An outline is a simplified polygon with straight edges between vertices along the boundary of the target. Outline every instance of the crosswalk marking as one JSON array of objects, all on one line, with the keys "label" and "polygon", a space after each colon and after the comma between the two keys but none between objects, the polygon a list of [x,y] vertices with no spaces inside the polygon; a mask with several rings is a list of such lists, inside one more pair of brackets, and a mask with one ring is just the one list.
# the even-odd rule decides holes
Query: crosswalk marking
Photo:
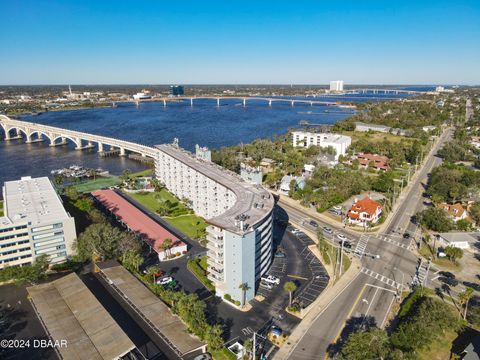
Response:
[{"label": "crosswalk marking", "polygon": [[369,237],[365,235],[361,235],[361,236],[358,242],[354,251],[354,252],[358,257],[362,257],[365,251],[369,238]]},{"label": "crosswalk marking", "polygon": [[362,266],[361,271],[361,272],[369,276],[386,284],[395,288],[395,289],[399,289],[401,286],[401,284],[381,274],[375,272],[367,268],[363,267]]},{"label": "crosswalk marking", "polygon": [[387,242],[399,247],[406,249],[408,249],[408,248],[410,244],[405,244],[395,240],[387,236],[383,236],[379,234],[375,236],[377,237],[376,238],[382,241]]}]

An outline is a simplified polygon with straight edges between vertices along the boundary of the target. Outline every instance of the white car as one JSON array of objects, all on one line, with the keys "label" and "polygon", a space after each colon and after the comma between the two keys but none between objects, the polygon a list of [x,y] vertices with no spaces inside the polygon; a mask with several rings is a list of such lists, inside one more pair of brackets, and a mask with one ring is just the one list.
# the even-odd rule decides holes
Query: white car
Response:
[{"label": "white car", "polygon": [[268,283],[262,280],[260,283],[260,286],[265,288],[269,290],[273,289],[273,285],[270,283]]},{"label": "white car", "polygon": [[164,277],[157,280],[156,283],[160,285],[165,285],[173,281],[173,278],[169,276],[165,277]]},{"label": "white car", "polygon": [[337,238],[342,241],[345,241],[349,239],[344,235],[342,234],[337,234]]},{"label": "white car", "polygon": [[272,275],[267,275],[269,276],[263,277],[262,276],[261,280],[267,283],[278,285],[280,283],[280,279]]}]

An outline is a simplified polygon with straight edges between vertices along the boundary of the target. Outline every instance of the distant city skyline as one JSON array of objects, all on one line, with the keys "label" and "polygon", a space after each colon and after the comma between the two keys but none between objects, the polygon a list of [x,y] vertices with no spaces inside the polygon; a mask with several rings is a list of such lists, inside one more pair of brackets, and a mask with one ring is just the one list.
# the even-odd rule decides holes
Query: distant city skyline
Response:
[{"label": "distant city skyline", "polygon": [[341,2],[305,1],[294,4],[284,1],[203,2],[185,1],[179,4],[168,2],[61,1],[57,0],[30,1],[2,2],[2,30],[0,34],[2,53],[0,60],[0,85],[161,84],[261,84],[328,85],[331,80],[344,80],[346,86],[357,84],[410,85],[419,84],[428,85],[443,84],[480,85],[480,47],[477,42],[480,37],[480,1],[345,1]]}]

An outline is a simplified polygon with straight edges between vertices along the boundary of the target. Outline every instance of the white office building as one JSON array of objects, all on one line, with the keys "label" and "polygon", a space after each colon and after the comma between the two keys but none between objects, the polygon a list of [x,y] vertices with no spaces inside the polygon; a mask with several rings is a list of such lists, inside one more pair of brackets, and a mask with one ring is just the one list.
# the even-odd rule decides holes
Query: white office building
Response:
[{"label": "white office building", "polygon": [[33,262],[36,257],[47,253],[51,264],[65,261],[73,252],[72,245],[76,235],[74,219],[65,210],[61,200],[55,191],[48,177],[35,178],[25,177],[17,181],[6,181],[3,187],[4,216],[0,218],[0,268],[11,266],[29,264]]},{"label": "white office building", "polygon": [[178,197],[188,199],[193,210],[207,220],[208,277],[215,285],[217,294],[222,297],[227,294],[235,300],[242,301],[243,291],[238,287],[245,282],[249,288],[246,292],[246,301],[251,300],[255,294],[255,290],[260,278],[268,269],[272,261],[272,215],[274,203],[273,196],[260,185],[246,182],[240,176],[204,159],[197,158],[190,153],[174,145],[157,145],[158,153],[155,169],[157,178],[164,183],[167,188]]},{"label": "white office building", "polygon": [[333,92],[339,92],[343,91],[344,85],[344,81],[342,80],[336,80],[334,81],[330,81],[330,91]]},{"label": "white office building", "polygon": [[336,161],[340,155],[345,155],[348,148],[351,144],[352,139],[348,136],[338,134],[326,133],[317,133],[301,131],[292,131],[293,145],[295,147],[303,147],[307,148],[311,146],[318,146],[324,148],[330,147],[334,148],[336,152],[335,157]]}]

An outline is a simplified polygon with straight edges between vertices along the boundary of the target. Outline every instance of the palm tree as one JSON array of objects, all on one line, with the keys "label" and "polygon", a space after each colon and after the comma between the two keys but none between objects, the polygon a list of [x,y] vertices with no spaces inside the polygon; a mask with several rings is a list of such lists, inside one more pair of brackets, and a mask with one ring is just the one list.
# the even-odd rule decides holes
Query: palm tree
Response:
[{"label": "palm tree", "polygon": [[160,268],[158,266],[152,265],[154,266],[150,266],[147,270],[147,275],[151,276],[153,281],[154,284],[155,282],[155,275],[159,273],[160,272]]},{"label": "palm tree", "polygon": [[171,254],[171,251],[170,253],[173,244],[173,240],[169,238],[168,238],[163,241],[163,242],[160,246],[161,249],[164,250],[165,254],[168,256],[172,255]]},{"label": "palm tree", "polygon": [[290,281],[289,281],[284,284],[284,290],[289,293],[289,308],[292,304],[292,296],[293,292],[297,289],[297,287],[294,282]]},{"label": "palm tree", "polygon": [[251,288],[247,285],[249,284],[245,282],[246,283],[241,283],[239,287],[242,291],[243,292],[242,301],[242,308],[245,304],[246,300],[246,291],[247,291]]},{"label": "palm tree", "polygon": [[465,305],[464,314],[463,313],[463,318],[465,321],[467,314],[469,301],[473,294],[473,289],[469,287],[467,287],[463,292],[458,295],[459,300],[462,306]]}]

